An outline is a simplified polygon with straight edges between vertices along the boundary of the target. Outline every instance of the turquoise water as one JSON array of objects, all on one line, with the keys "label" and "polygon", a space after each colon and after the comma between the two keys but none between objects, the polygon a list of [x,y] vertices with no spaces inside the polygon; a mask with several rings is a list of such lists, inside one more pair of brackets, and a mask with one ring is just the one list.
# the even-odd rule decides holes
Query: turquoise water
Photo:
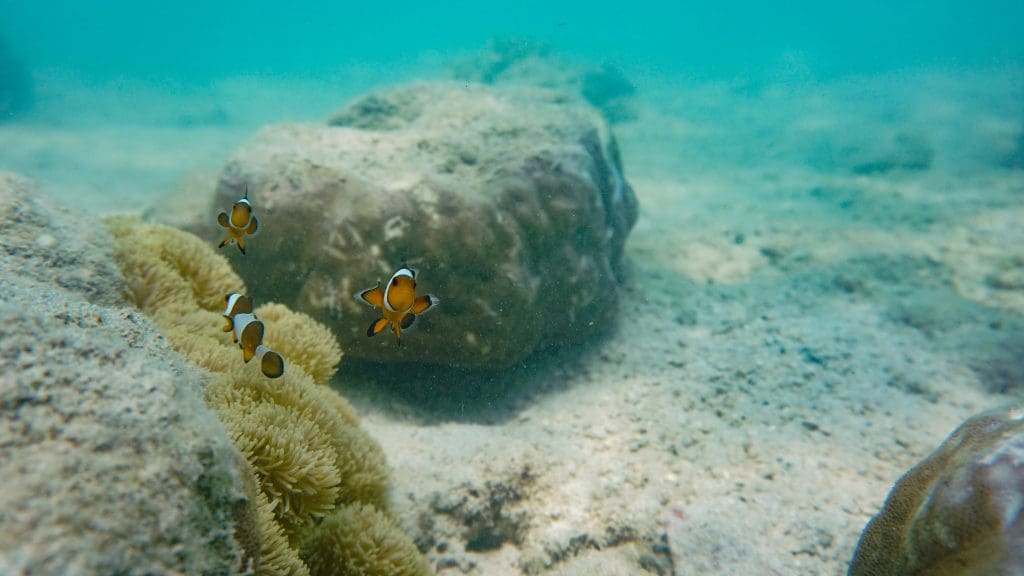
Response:
[{"label": "turquoise water", "polygon": [[814,76],[827,78],[854,73],[876,73],[920,66],[987,66],[1020,62],[1024,55],[1024,38],[1018,26],[1024,18],[1023,2],[813,2],[769,3],[757,2],[711,3],[629,2],[539,2],[534,0],[489,6],[471,2],[307,3],[302,8],[273,2],[78,3],[3,1],[0,32],[31,67],[74,70],[98,80],[124,76],[202,83],[224,76],[253,73],[303,76],[330,73],[350,64],[385,66],[478,49],[493,36],[525,37],[549,42],[558,49],[585,59],[614,62],[625,67],[647,68],[687,78],[726,78],[770,75],[794,59]]}]

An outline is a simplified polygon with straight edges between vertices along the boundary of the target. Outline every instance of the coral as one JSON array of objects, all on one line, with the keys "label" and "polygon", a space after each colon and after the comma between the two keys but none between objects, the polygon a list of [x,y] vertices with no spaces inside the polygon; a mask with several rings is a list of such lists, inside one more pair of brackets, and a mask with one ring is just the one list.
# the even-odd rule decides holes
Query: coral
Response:
[{"label": "coral", "polygon": [[116,242],[115,256],[127,281],[137,306],[151,316],[172,317],[176,315],[185,315],[197,309],[218,312],[223,308],[225,294],[244,291],[244,284],[225,258],[215,253],[197,236],[162,225],[144,225],[136,219],[122,216],[106,218],[105,223]]},{"label": "coral", "polygon": [[412,576],[431,574],[430,568],[409,539],[396,537],[399,532],[395,523],[391,518],[373,507],[361,504],[353,504],[341,507],[301,540],[299,546],[300,554],[314,576],[359,574],[369,576],[390,576],[395,575]]},{"label": "coral", "polygon": [[254,469],[263,491],[273,501],[279,505],[276,516],[290,525],[300,525],[327,514],[333,509],[341,479],[329,437],[321,433],[314,421],[304,417],[291,406],[261,401],[248,394],[233,395],[232,401],[223,401],[229,394],[216,394],[219,387],[233,387],[233,383],[226,379],[208,387],[208,401],[220,417],[235,445]]},{"label": "coral", "polygon": [[[380,445],[360,428],[355,411],[344,399],[324,384],[334,373],[342,352],[328,330],[309,317],[270,303],[256,310],[267,326],[266,341],[282,354],[289,367],[280,379],[268,380],[256,365],[240,362],[237,346],[222,330],[224,295],[246,290],[224,257],[192,235],[160,225],[144,224],[133,218],[115,217],[105,220],[115,242],[114,253],[138,307],[151,316],[175,350],[194,363],[214,373],[203,393],[208,406],[217,414],[258,485],[254,495],[260,547],[254,563],[257,574],[304,574],[309,572],[294,545],[300,538],[346,547],[350,564],[366,571],[351,574],[394,574],[392,553],[379,553],[395,549],[418,558],[414,544],[393,523],[383,524],[372,533],[384,548],[367,547],[362,539],[338,545],[339,534],[350,536],[327,521],[340,510],[357,509],[363,515],[385,517],[388,467]],[[302,554],[329,558],[341,552],[306,546]],[[247,553],[258,547],[246,545]]]},{"label": "coral", "polygon": [[298,551],[292,547],[284,530],[276,518],[274,512],[274,506],[263,492],[257,492],[256,499],[256,505],[258,517],[258,524],[262,541],[262,546],[257,573],[263,576],[308,576],[310,571],[299,556]]},{"label": "coral", "polygon": [[292,311],[283,305],[271,303],[258,307],[255,313],[268,327],[272,327],[265,336],[265,344],[296,364],[301,365],[317,384],[325,384],[334,375],[342,354],[340,347],[330,330],[302,313]]},{"label": "coral", "polygon": [[970,418],[954,431],[939,448],[900,478],[890,493],[882,510],[869,522],[862,535],[850,565],[849,576],[905,576],[931,574],[950,576],[1015,575],[1024,564],[1024,518],[1021,514],[1021,502],[1024,497],[1024,407],[988,411]]}]

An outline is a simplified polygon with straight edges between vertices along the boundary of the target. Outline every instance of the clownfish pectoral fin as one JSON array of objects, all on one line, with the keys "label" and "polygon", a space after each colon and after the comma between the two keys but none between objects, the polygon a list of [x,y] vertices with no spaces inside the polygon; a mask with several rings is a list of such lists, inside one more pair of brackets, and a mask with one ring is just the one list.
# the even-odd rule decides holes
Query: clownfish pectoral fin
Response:
[{"label": "clownfish pectoral fin", "polygon": [[412,327],[416,319],[416,315],[410,313],[403,317],[400,323],[401,329],[406,330]]},{"label": "clownfish pectoral fin", "polygon": [[439,299],[432,295],[427,295],[416,298],[410,310],[410,314],[421,314],[431,309],[439,303]]},{"label": "clownfish pectoral fin", "polygon": [[222,211],[217,215],[217,220],[220,225],[225,228],[229,228],[230,226],[229,217],[227,213]]},{"label": "clownfish pectoral fin", "polygon": [[225,318],[225,324],[223,328],[223,332],[232,332],[233,330],[233,322],[231,318]]},{"label": "clownfish pectoral fin", "polygon": [[365,290],[359,293],[357,297],[373,307],[377,307],[379,308],[383,306],[383,292],[378,282],[377,286],[373,288]]},{"label": "clownfish pectoral fin", "polygon": [[388,321],[385,317],[381,317],[372,323],[367,330],[367,336],[370,337],[374,336],[382,331],[388,325]]},{"label": "clownfish pectoral fin", "polygon": [[252,235],[256,234],[259,228],[259,220],[254,213],[251,218],[251,221],[249,225],[245,230],[246,234]]}]

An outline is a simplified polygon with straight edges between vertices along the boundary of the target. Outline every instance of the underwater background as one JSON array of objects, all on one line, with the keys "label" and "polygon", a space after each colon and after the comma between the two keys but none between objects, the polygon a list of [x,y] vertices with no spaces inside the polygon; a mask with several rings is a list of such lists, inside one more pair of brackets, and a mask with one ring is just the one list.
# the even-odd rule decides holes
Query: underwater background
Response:
[{"label": "underwater background", "polygon": [[[1024,2],[575,3],[198,3],[38,3],[0,0],[0,512],[0,574],[127,573],[587,575],[1024,573],[1024,390]],[[415,269],[417,307],[396,320],[371,289]],[[283,358],[283,377],[248,351],[242,322],[265,326],[256,342]],[[254,216],[243,225],[225,224],[244,196]],[[253,297],[253,310],[231,312],[233,292]]]}]

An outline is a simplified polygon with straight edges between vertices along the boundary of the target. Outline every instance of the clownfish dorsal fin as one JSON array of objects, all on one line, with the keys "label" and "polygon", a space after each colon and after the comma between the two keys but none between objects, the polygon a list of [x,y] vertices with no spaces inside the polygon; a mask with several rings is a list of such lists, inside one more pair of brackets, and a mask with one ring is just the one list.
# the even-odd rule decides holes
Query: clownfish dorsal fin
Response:
[{"label": "clownfish dorsal fin", "polygon": [[414,280],[416,277],[417,271],[410,267],[403,257],[401,269],[407,270],[409,274]]}]

